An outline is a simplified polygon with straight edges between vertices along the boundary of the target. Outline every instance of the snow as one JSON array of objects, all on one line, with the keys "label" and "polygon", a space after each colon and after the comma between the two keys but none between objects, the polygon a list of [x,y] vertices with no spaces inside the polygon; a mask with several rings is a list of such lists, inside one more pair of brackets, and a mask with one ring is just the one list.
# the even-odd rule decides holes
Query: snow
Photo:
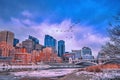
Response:
[{"label": "snow", "polygon": [[51,69],[49,70],[45,70],[35,71],[31,71],[17,72],[12,72],[11,74],[15,75],[13,76],[23,77],[27,76],[32,77],[54,77],[63,76],[67,74],[71,73],[76,69]]},{"label": "snow", "polygon": [[82,71],[75,73],[78,77],[80,74],[91,75],[92,76],[92,80],[99,80],[103,79],[101,80],[106,79],[112,79],[118,77],[120,77],[120,70],[116,70],[110,69],[112,70],[108,70],[101,72],[97,73],[93,72]]}]

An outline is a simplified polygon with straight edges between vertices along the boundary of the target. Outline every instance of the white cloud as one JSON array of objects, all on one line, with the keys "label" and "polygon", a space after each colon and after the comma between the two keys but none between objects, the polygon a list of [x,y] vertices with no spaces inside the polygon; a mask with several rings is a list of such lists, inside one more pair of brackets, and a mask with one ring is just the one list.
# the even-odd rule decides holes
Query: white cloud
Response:
[{"label": "white cloud", "polygon": [[31,18],[33,17],[31,12],[27,11],[29,10],[25,10],[21,13],[24,17]]},{"label": "white cloud", "polygon": [[109,38],[105,37],[98,33],[94,33],[94,29],[92,29],[92,28],[88,26],[84,26],[79,24],[75,24],[71,29],[69,29],[72,24],[73,26],[73,24],[70,19],[62,21],[60,24],[56,23],[57,24],[50,24],[46,22],[41,22],[43,23],[33,26],[32,24],[30,27],[26,27],[19,19],[15,18],[11,18],[11,22],[7,23],[3,23],[5,22],[0,23],[0,28],[3,29],[9,30],[15,33],[15,36],[21,40],[21,41],[25,39],[30,35],[37,37],[40,41],[41,44],[45,43],[44,42],[44,35],[47,34],[48,34],[54,37],[55,39],[60,40],[65,40],[66,47],[66,51],[71,51],[73,49],[80,49],[85,46],[87,46],[91,48],[92,48],[93,52],[93,53],[96,57],[97,54],[96,54],[100,49],[101,45],[103,45],[108,39]]}]

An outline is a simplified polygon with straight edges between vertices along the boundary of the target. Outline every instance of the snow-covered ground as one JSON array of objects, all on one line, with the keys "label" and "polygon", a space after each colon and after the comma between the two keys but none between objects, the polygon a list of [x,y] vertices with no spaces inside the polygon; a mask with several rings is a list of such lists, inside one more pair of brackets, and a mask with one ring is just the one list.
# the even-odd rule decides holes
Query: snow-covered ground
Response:
[{"label": "snow-covered ground", "polygon": [[54,77],[63,76],[73,72],[75,69],[48,69],[50,70],[45,70],[35,71],[31,71],[17,72],[12,72],[10,73],[17,77],[26,77],[24,76],[33,77]]},{"label": "snow-covered ground", "polygon": [[[6,76],[7,79],[3,79],[4,80],[8,80],[8,78],[12,78],[9,80],[17,80],[23,77],[33,77],[40,78],[45,77],[50,78],[57,77],[66,75],[68,76],[65,76],[65,79],[64,78],[63,76],[63,80],[107,80],[115,79],[116,80],[117,77],[117,80],[120,80],[120,70],[117,69],[117,70],[112,69],[108,70],[103,70],[103,72],[98,72],[100,73],[94,72],[80,71],[77,72],[77,69],[48,69],[50,70],[46,70],[32,71],[27,71],[15,72],[11,72],[10,76],[9,74],[10,77],[8,77]],[[1,80],[1,77],[4,78],[4,77],[2,77],[3,75],[1,75],[0,78]],[[67,75],[68,74],[71,73],[73,74]],[[72,73],[73,71],[74,73]]]},{"label": "snow-covered ground", "polygon": [[114,70],[110,69],[112,70],[106,70],[102,72],[97,73],[93,72],[89,72],[83,71],[77,72],[76,75],[79,76],[81,74],[92,76],[92,79],[90,80],[107,80],[115,78],[120,78],[120,70]]}]

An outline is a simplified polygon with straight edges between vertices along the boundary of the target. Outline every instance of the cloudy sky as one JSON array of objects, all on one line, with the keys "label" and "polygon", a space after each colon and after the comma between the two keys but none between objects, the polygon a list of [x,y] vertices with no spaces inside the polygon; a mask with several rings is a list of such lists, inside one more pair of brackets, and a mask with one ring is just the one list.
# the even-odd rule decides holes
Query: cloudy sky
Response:
[{"label": "cloudy sky", "polygon": [[110,25],[107,24],[112,21],[113,16],[117,15],[120,11],[120,0],[0,0],[0,30],[9,30],[15,33],[15,37],[19,39],[22,41],[26,39],[27,39],[28,35],[31,35],[36,37],[40,40],[40,44],[43,44],[45,34],[48,34],[54,37],[55,39],[60,40],[65,40],[66,44],[66,51],[70,51],[73,49],[80,49],[84,46],[89,46],[92,50],[94,55],[97,55],[97,53],[100,49],[103,44],[108,40],[106,28]]}]

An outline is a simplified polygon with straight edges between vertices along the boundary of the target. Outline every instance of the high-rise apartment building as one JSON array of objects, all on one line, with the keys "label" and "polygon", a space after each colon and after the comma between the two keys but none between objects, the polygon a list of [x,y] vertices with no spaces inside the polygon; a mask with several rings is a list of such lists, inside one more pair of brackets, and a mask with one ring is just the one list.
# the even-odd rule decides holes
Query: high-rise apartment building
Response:
[{"label": "high-rise apartment building", "polygon": [[33,49],[36,50],[42,50],[43,49],[43,45],[39,44],[39,40],[36,38],[30,35],[29,35],[28,39],[32,40],[33,42]]},{"label": "high-rise apartment building", "polygon": [[44,46],[47,47],[52,47],[56,53],[56,39],[53,38],[53,37],[49,35],[45,35],[44,42]]},{"label": "high-rise apartment building", "polygon": [[8,43],[6,44],[12,45],[13,47],[14,34],[13,32],[7,31],[0,31],[0,42],[4,41]]},{"label": "high-rise apartment building", "polygon": [[62,57],[65,52],[65,42],[63,40],[59,40],[61,41],[58,41],[58,56],[61,57]]},{"label": "high-rise apartment building", "polygon": [[30,35],[29,35],[28,39],[31,39],[35,44],[39,44],[39,40],[36,38]]}]

